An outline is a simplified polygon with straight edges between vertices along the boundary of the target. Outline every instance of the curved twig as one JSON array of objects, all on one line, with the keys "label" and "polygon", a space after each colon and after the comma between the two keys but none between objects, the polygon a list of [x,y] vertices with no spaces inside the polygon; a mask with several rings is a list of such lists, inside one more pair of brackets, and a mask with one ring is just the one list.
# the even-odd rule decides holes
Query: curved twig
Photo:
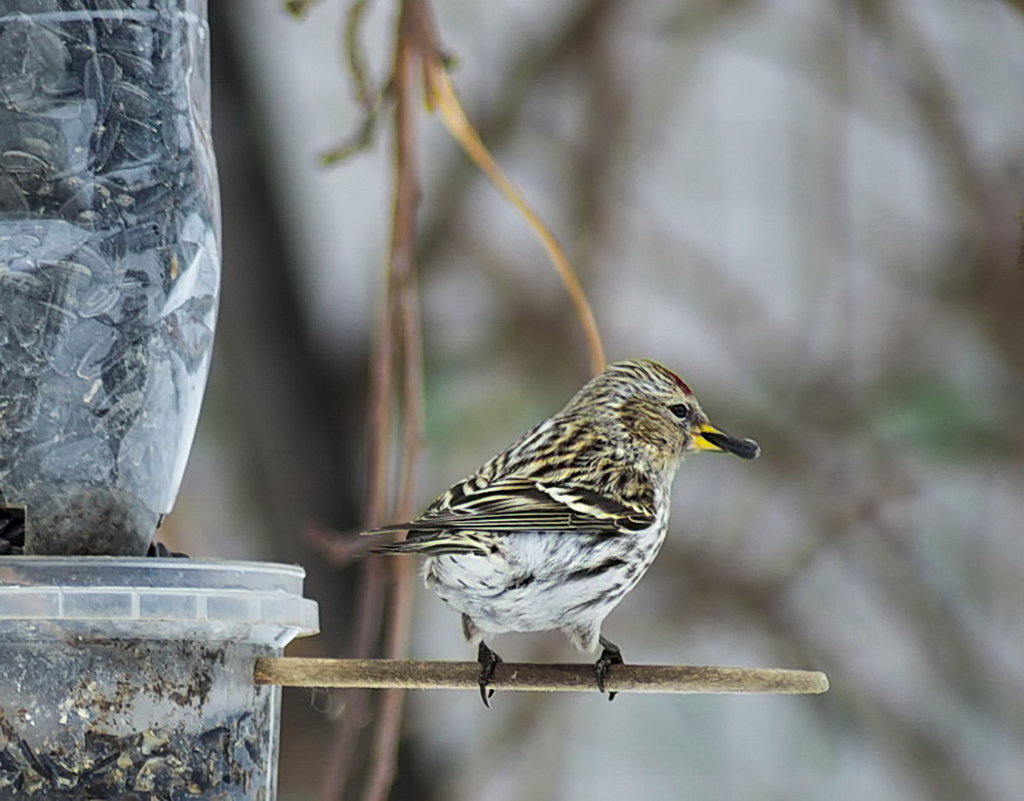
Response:
[{"label": "curved twig", "polygon": [[410,14],[408,34],[417,39],[422,63],[425,98],[429,110],[437,113],[449,134],[460,146],[466,154],[522,215],[538,237],[572,302],[584,332],[590,357],[591,370],[596,375],[605,368],[605,354],[594,314],[580,282],[553,232],[528,203],[522,193],[505,175],[489,152],[462,107],[447,75],[447,60],[439,43],[429,0],[416,0],[414,14]]},{"label": "curved twig", "polygon": [[596,375],[605,368],[605,354],[594,314],[580,282],[553,232],[527,202],[519,189],[508,179],[492,157],[475,129],[469,121],[456,95],[441,61],[437,58],[424,60],[429,105],[438,114],[449,133],[459,144],[467,155],[498,189],[521,213],[540,241],[572,302],[584,332],[590,357],[591,370]]}]

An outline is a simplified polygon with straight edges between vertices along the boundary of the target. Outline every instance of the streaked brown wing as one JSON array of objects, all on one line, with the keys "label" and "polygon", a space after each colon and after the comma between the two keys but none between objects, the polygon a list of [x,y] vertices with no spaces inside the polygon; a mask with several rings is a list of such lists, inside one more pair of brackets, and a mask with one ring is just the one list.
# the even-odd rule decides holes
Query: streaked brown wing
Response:
[{"label": "streaked brown wing", "polygon": [[574,530],[608,534],[645,529],[655,522],[653,509],[638,505],[627,505],[596,492],[576,487],[554,487],[529,479],[511,477],[499,480],[481,489],[467,482],[457,485],[442,496],[421,516],[409,522],[384,526],[367,533],[407,530],[419,537],[438,531],[469,531],[508,532],[530,530],[570,531]]}]

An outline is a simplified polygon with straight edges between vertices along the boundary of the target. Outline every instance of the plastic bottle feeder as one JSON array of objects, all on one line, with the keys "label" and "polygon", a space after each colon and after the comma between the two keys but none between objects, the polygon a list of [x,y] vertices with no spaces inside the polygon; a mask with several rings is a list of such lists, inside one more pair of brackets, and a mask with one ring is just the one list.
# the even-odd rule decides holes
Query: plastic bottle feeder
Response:
[{"label": "plastic bottle feeder", "polygon": [[253,683],[255,659],[279,655],[291,639],[318,631],[317,604],[301,597],[304,572],[300,567],[263,563],[173,559],[22,557],[0,558],[0,797],[6,801],[66,799],[131,799],[137,801],[270,801],[275,799],[280,688]]},{"label": "plastic bottle feeder", "polygon": [[317,631],[316,604],[301,597],[302,569],[272,564],[143,558],[178,491],[196,425],[212,349],[220,276],[218,193],[210,132],[209,38],[205,0],[10,0],[0,3],[0,800],[274,801],[280,690],[253,683],[256,658],[279,655],[288,640]]},{"label": "plastic bottle feeder", "polygon": [[218,193],[210,132],[209,40],[205,0],[16,0],[0,4],[0,536],[23,538],[27,554],[143,555],[176,496],[195,429],[212,349],[220,273]]}]

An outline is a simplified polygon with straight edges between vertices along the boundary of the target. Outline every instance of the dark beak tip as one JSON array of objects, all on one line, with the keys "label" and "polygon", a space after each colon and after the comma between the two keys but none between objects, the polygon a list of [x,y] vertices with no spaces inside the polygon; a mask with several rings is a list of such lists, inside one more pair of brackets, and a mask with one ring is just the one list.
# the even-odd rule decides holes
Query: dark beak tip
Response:
[{"label": "dark beak tip", "polygon": [[759,445],[753,439],[742,439],[737,441],[736,447],[732,452],[743,459],[750,460],[756,459],[760,454],[761,450]]},{"label": "dark beak tip", "polygon": [[745,438],[734,438],[719,432],[708,433],[703,434],[705,439],[723,451],[730,453],[746,460],[752,460],[760,456],[760,447],[754,440]]}]

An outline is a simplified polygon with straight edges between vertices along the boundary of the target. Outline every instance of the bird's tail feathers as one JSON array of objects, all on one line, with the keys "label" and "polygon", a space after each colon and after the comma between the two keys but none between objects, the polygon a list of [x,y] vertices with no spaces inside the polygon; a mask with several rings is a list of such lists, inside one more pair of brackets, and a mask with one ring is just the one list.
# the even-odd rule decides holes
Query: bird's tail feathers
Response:
[{"label": "bird's tail feathers", "polygon": [[410,553],[436,556],[450,554],[485,554],[489,552],[485,546],[454,534],[449,536],[437,535],[426,538],[417,538],[383,544],[370,549],[371,554],[393,555]]}]

